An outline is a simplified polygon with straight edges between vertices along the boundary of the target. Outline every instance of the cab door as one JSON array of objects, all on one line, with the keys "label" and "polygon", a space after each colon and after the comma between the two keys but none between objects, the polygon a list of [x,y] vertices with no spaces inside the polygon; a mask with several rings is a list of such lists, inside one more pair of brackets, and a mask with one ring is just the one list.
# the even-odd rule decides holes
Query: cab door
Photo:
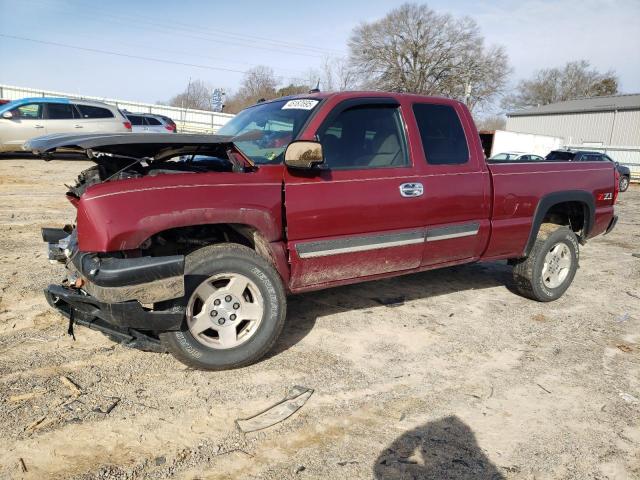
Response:
[{"label": "cab door", "polygon": [[412,269],[419,266],[422,260],[425,230],[421,213],[426,207],[420,178],[413,166],[413,160],[408,147],[406,124],[403,110],[396,100],[389,98],[354,98],[338,103],[314,133],[323,145],[326,169],[311,173],[285,169],[285,203],[288,247],[291,258],[291,285],[293,289],[310,288],[347,280]]},{"label": "cab door", "polygon": [[421,264],[427,266],[473,260],[479,258],[486,247],[490,236],[490,178],[480,143],[477,132],[469,113],[460,103],[444,100],[438,101],[434,99],[429,102],[414,102],[411,111],[418,133],[414,141],[421,146],[418,155],[425,166],[424,191],[426,238],[424,252]]}]

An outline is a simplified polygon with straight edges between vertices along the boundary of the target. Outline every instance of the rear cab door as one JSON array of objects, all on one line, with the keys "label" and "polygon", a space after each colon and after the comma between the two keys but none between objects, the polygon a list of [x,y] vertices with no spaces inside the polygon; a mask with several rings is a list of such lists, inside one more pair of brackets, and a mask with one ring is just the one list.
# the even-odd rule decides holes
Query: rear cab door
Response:
[{"label": "rear cab door", "polygon": [[409,136],[406,106],[391,96],[356,97],[336,95],[329,97],[301,135],[301,139],[318,139],[323,146],[327,169],[312,173],[286,168],[285,173],[285,202],[288,248],[290,253],[292,290],[309,289],[347,282],[351,279],[374,278],[379,275],[419,268],[424,248],[424,213],[427,208],[421,185],[422,164],[417,162]]},{"label": "rear cab door", "polygon": [[428,266],[473,261],[481,256],[487,245],[490,235],[491,193],[490,176],[475,125],[468,110],[460,102],[435,98],[413,97],[409,113],[412,118],[410,123],[416,130],[412,136],[417,148],[415,161],[423,165],[424,209],[423,216],[426,228],[426,242],[421,265]]}]

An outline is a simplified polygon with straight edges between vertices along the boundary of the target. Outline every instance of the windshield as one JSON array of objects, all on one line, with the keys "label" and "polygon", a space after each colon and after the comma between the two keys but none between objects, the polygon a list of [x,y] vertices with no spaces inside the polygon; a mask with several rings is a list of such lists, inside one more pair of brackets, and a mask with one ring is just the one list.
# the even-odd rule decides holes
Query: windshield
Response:
[{"label": "windshield", "polygon": [[256,164],[276,164],[282,162],[284,151],[289,143],[295,138],[319,101],[314,99],[295,99],[271,102],[257,105],[243,110],[220,129],[216,134],[235,136],[234,144]]}]

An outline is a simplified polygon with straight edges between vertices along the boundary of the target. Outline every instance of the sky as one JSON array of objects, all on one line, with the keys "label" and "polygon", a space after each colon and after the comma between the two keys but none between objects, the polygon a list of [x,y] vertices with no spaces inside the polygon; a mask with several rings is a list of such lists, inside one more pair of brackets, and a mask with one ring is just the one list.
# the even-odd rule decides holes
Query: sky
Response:
[{"label": "sky", "polygon": [[[190,79],[198,79],[231,92],[238,88],[244,71],[257,65],[267,65],[273,68],[283,84],[305,76],[310,68],[319,68],[324,58],[348,55],[347,43],[353,28],[361,23],[377,20],[405,1],[385,0],[286,0],[280,1],[110,0],[106,2],[83,0],[0,0],[0,83],[79,94],[153,103],[165,100],[184,90]],[[585,59],[601,71],[613,70],[619,75],[621,92],[640,93],[640,0],[531,0],[511,1],[436,0],[426,3],[435,11],[456,16],[468,15],[477,22],[488,44],[505,46],[513,70],[510,85],[530,77],[536,70],[562,65],[568,61]]]}]

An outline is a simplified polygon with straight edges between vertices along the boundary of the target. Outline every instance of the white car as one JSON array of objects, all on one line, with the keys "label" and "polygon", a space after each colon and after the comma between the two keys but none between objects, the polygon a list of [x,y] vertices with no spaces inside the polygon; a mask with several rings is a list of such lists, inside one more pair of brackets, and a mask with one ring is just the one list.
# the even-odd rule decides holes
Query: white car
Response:
[{"label": "white car", "polygon": [[159,115],[143,113],[130,113],[125,111],[123,112],[132,124],[132,131],[135,133],[176,133],[175,123],[167,117]]},{"label": "white car", "polygon": [[534,162],[545,161],[544,157],[534,154],[523,152],[518,152],[513,151],[509,152],[505,152],[494,155],[488,159],[489,161],[502,162],[526,162],[530,161]]},{"label": "white car", "polygon": [[0,106],[0,152],[21,152],[23,143],[29,139],[49,134],[72,133],[78,134],[89,133],[131,133],[131,124],[119,111],[115,106],[93,101],[75,100],[66,98],[36,97],[16,100]]}]

